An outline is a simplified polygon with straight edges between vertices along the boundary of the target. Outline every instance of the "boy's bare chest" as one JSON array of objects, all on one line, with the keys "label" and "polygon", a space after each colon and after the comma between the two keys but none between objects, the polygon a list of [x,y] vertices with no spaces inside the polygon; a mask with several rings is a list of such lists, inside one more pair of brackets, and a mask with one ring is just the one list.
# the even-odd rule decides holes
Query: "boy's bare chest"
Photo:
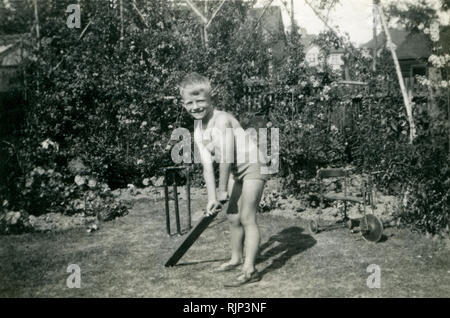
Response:
[{"label": "boy's bare chest", "polygon": [[212,153],[214,153],[216,148],[220,147],[220,143],[214,131],[214,127],[210,127],[212,128],[208,128],[204,129],[200,128],[195,129],[194,134],[194,139],[197,144],[197,145],[202,146],[209,150]]}]

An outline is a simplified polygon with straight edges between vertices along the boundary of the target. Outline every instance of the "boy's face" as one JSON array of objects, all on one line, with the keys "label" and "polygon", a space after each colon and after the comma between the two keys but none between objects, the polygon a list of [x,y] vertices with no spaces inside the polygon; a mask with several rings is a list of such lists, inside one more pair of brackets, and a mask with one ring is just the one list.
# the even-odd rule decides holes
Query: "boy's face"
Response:
[{"label": "boy's face", "polygon": [[199,85],[190,85],[183,89],[182,98],[184,107],[193,118],[197,120],[201,120],[213,110],[209,94],[203,86]]}]

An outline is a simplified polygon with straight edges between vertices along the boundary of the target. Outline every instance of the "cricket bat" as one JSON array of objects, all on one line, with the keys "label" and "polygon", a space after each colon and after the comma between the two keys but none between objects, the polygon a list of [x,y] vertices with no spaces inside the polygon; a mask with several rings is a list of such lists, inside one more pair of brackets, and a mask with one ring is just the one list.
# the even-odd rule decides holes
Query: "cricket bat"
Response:
[{"label": "cricket bat", "polygon": [[[165,264],[165,267],[175,266],[177,263],[184,255],[187,251],[195,242],[198,238],[215,218],[219,214],[217,213],[209,216],[202,216],[200,220],[197,223],[190,231],[187,235],[185,239],[178,245],[174,253],[173,253]],[[223,208],[226,212],[227,203]]]}]

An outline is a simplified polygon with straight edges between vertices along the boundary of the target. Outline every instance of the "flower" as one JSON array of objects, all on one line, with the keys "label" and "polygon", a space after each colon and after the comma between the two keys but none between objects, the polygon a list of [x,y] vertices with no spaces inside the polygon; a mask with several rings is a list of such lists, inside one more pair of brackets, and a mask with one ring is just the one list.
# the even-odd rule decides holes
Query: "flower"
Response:
[{"label": "flower", "polygon": [[368,50],[363,50],[362,53],[362,57],[367,59],[370,58],[371,58],[371,56]]},{"label": "flower", "polygon": [[148,178],[144,178],[146,179],[143,179],[142,183],[144,186],[148,186],[150,183],[150,179]]},{"label": "flower", "polygon": [[147,121],[143,121],[141,124],[140,128],[142,128],[146,126],[147,125]]},{"label": "flower", "polygon": [[84,177],[77,175],[74,180],[77,185],[79,186],[84,185],[86,181]]},{"label": "flower", "polygon": [[448,54],[442,55],[438,55],[432,54],[428,59],[428,60],[433,66],[437,68],[442,68],[449,64],[450,59],[450,55]]},{"label": "flower", "polygon": [[144,160],[140,159],[137,160],[137,165],[140,165],[144,163]]},{"label": "flower", "polygon": [[90,179],[88,183],[89,188],[95,188],[97,184],[96,180],[92,179]]},{"label": "flower", "polygon": [[110,189],[109,187],[106,183],[102,183],[101,186],[101,188],[103,192],[107,192],[111,190]]},{"label": "flower", "polygon": [[34,173],[35,172],[40,175],[42,175],[46,172],[45,171],[43,168],[39,167],[38,167],[34,169]]},{"label": "flower", "polygon": [[79,200],[74,200],[72,204],[74,209],[77,210],[85,210],[85,202],[83,200],[77,199]]},{"label": "flower", "polygon": [[42,142],[41,145],[43,149],[48,149],[50,145],[51,146],[54,147],[57,151],[59,148],[59,147],[57,143],[52,141],[48,138]]},{"label": "flower", "polygon": [[271,128],[272,127],[272,123],[269,121],[266,125],[267,128]]},{"label": "flower", "polygon": [[437,10],[437,14],[439,23],[444,26],[448,26],[450,23],[450,13],[447,9],[447,11],[441,10]]},{"label": "flower", "polygon": [[26,180],[25,187],[30,188],[32,185],[34,180],[32,179],[34,178],[27,178]]},{"label": "flower", "polygon": [[434,42],[435,42],[439,41],[440,37],[439,32],[439,23],[437,21],[433,21],[433,22],[430,27],[430,39]]}]

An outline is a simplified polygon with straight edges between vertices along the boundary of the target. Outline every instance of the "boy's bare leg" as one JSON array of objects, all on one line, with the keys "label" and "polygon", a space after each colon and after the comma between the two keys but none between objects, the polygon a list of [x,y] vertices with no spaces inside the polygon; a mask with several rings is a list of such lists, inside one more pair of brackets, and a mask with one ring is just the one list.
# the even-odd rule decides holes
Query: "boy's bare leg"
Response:
[{"label": "boy's bare leg", "polygon": [[244,229],[245,237],[245,259],[243,269],[244,274],[248,275],[255,271],[255,263],[260,241],[260,234],[256,219],[257,208],[260,202],[264,187],[265,182],[263,180],[255,179],[243,180],[241,200],[240,221]]},{"label": "boy's bare leg", "polygon": [[242,263],[243,253],[243,249],[244,229],[240,221],[239,208],[240,199],[242,191],[242,183],[238,182],[234,182],[233,177],[230,177],[228,185],[228,190],[230,198],[227,212],[227,217],[230,224],[231,248],[231,259],[227,262],[221,265],[219,269],[223,269],[229,266],[237,265]]}]

